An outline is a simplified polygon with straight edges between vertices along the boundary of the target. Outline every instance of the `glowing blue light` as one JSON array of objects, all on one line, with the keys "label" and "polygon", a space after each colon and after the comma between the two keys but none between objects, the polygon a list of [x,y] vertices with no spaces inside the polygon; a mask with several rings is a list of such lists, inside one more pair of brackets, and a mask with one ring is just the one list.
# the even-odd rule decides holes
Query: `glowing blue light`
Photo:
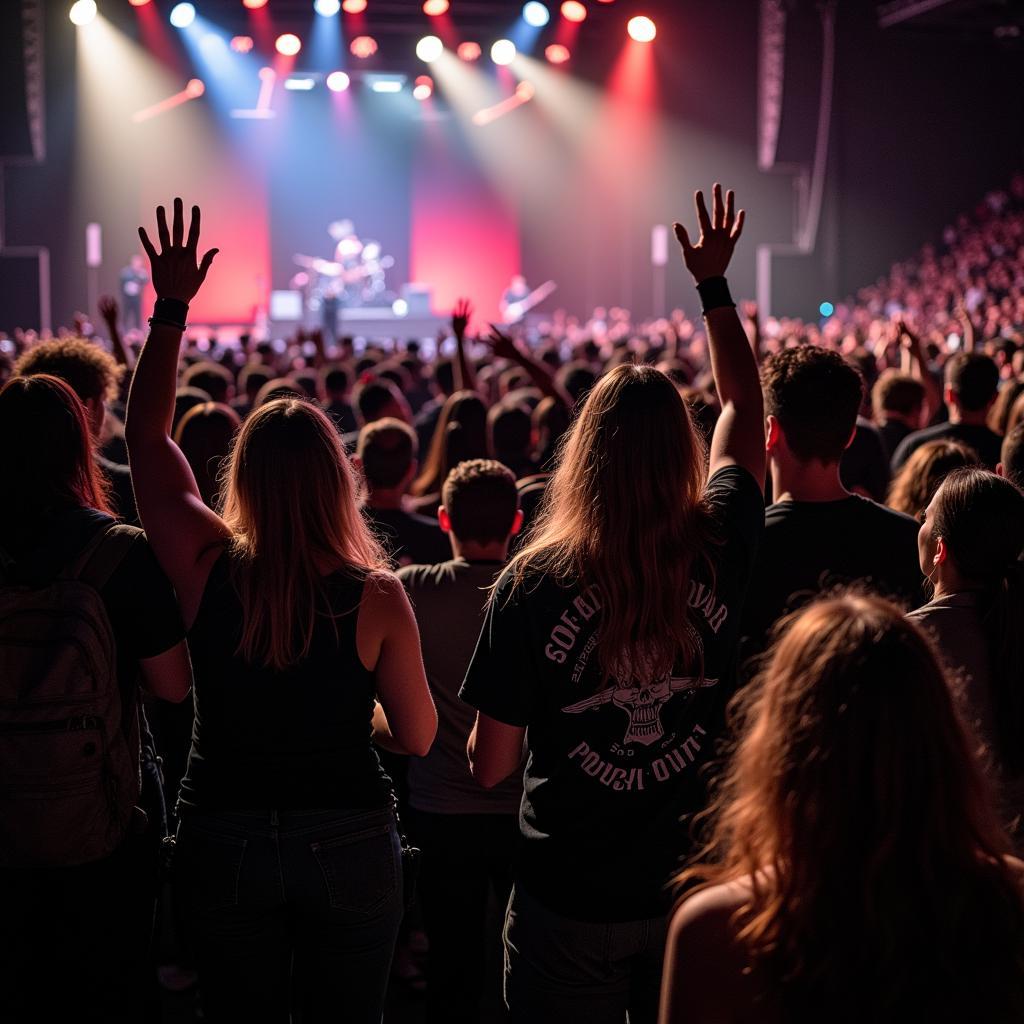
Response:
[{"label": "glowing blue light", "polygon": [[548,8],[542,3],[536,1],[538,0],[531,0],[524,5],[522,12],[522,16],[525,22],[530,26],[539,28],[547,25],[550,19],[550,14]]},{"label": "glowing blue light", "polygon": [[338,13],[341,5],[339,0],[315,0],[314,5],[314,9],[317,14],[323,17],[332,17]]},{"label": "glowing blue light", "polygon": [[177,3],[172,9],[170,13],[169,18],[171,25],[177,28],[185,28],[192,24],[196,16],[195,8],[192,3]]},{"label": "glowing blue light", "polygon": [[820,303],[819,312],[823,317],[829,317],[833,315],[835,308],[833,304],[827,301]]}]

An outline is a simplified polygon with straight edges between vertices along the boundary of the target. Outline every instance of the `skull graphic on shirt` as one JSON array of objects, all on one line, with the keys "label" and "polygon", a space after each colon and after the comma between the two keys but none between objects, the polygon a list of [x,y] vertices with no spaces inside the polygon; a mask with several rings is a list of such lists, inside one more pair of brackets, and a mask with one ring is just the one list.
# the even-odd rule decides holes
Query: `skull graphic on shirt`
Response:
[{"label": "skull graphic on shirt", "polygon": [[626,712],[629,720],[623,743],[650,746],[664,735],[661,713],[663,705],[674,695],[717,685],[718,679],[690,677],[675,677],[669,675],[654,683],[612,686],[586,699],[562,708],[562,712],[574,714],[601,707],[610,703]]}]

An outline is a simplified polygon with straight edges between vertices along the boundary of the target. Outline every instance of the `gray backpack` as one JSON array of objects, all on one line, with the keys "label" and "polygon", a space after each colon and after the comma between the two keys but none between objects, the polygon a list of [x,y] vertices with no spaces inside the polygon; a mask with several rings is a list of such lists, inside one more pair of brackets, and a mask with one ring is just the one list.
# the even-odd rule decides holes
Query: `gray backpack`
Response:
[{"label": "gray backpack", "polygon": [[125,721],[118,681],[115,640],[107,611],[99,593],[143,531],[117,524],[99,531],[56,579],[37,586],[12,582],[9,571],[0,566],[0,867],[73,865],[97,860],[113,852],[125,837],[138,796],[140,783],[137,714]]}]

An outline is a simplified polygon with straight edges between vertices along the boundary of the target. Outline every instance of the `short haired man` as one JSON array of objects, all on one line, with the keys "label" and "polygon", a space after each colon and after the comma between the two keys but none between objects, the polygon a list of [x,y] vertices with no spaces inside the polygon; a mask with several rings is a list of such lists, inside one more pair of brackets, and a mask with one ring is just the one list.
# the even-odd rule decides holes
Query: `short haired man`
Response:
[{"label": "short haired man", "polygon": [[416,434],[408,424],[393,418],[385,417],[369,424],[359,432],[356,453],[362,468],[368,491],[366,514],[387,547],[394,567],[411,564],[435,564],[446,560],[450,554],[450,546],[435,520],[404,510],[403,500],[418,470]]},{"label": "short haired man", "polygon": [[996,468],[996,472],[1007,479],[1018,487],[1024,490],[1024,420],[1005,436],[1002,443],[1000,461]]},{"label": "short haired man", "polygon": [[1000,458],[1001,437],[986,426],[987,416],[997,396],[999,380],[999,372],[995,362],[989,357],[978,353],[958,353],[947,361],[945,372],[945,385],[943,397],[949,414],[949,422],[916,431],[905,438],[895,451],[892,462],[893,473],[897,472],[917,448],[931,440],[948,439],[961,441],[976,450],[984,467],[993,471]]},{"label": "short haired man", "polygon": [[481,787],[470,775],[465,749],[476,711],[459,700],[458,693],[480,632],[489,588],[506,560],[510,538],[522,526],[514,475],[494,460],[470,460],[451,470],[443,486],[439,522],[450,538],[452,558],[436,566],[408,566],[398,573],[410,596],[419,626],[426,674],[439,713],[438,735],[427,757],[411,759],[408,774],[409,799],[416,838],[424,853],[419,888],[430,946],[426,1016],[427,1023],[480,1020],[488,901],[492,894],[500,908],[506,904],[511,888],[512,855],[518,841],[518,815],[523,781],[514,776],[489,791]]},{"label": "short haired man", "polygon": [[926,393],[924,385],[914,377],[894,369],[886,369],[879,377],[871,391],[873,416],[887,447],[890,459],[904,438],[921,428],[925,405]]},{"label": "short haired man", "polygon": [[349,395],[350,377],[348,370],[342,365],[333,365],[322,370],[322,384],[325,395],[323,405],[324,411],[333,419],[340,433],[345,434],[358,430],[358,425],[353,407],[348,399]]},{"label": "short haired man", "polygon": [[766,510],[764,536],[759,550],[745,610],[743,632],[752,654],[765,647],[771,627],[783,614],[837,584],[862,581],[878,592],[912,603],[920,599],[916,520],[848,491],[841,482],[839,463],[855,432],[863,385],[860,374],[836,353],[814,346],[786,349],[768,358],[762,369],[768,455],[774,501]]},{"label": "short haired man", "polygon": [[[14,373],[20,375],[50,374],[64,380],[84,404],[93,438],[98,441],[102,434],[107,403],[116,400],[123,369],[112,356],[96,345],[81,338],[66,338],[43,342],[24,353],[15,364]],[[98,454],[97,463],[110,480],[117,512],[123,521],[133,524],[138,521],[129,467]]]},{"label": "short haired man", "polygon": [[[411,423],[412,417],[408,404],[398,387],[390,379],[383,377],[376,377],[364,381],[356,387],[354,394],[354,403],[356,418],[360,428],[382,419],[394,419],[407,424]],[[356,447],[358,440],[358,431],[352,431],[343,435],[343,442],[347,451],[352,452]]]}]

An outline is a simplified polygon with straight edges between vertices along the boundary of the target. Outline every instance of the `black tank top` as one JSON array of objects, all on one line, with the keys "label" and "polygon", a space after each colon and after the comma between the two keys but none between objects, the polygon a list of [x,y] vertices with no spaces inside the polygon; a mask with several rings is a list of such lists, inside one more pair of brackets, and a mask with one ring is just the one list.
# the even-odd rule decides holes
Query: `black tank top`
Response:
[{"label": "black tank top", "polygon": [[246,662],[236,653],[242,633],[243,608],[230,578],[229,556],[225,553],[213,566],[189,640],[194,676],[195,719],[187,771],[181,787],[180,809],[200,811],[250,809],[302,810],[385,806],[392,800],[390,783],[370,739],[375,686],[372,673],[362,665],[356,649],[356,627],[366,574],[336,573],[324,580],[334,619],[317,617],[309,656],[284,671]]}]

